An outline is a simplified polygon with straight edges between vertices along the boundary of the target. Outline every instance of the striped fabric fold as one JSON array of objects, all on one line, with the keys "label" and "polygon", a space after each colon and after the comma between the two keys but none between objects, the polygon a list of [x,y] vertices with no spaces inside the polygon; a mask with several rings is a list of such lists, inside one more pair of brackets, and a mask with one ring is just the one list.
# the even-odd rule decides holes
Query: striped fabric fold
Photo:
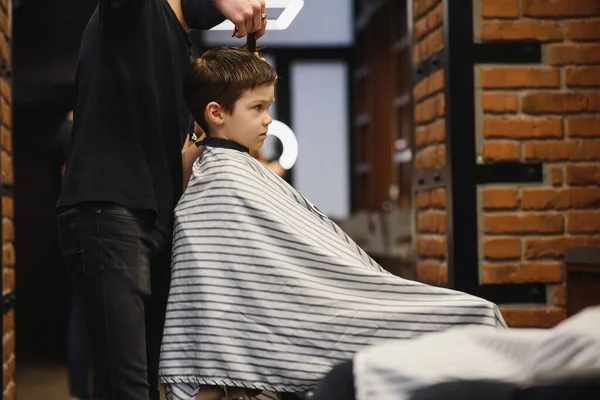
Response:
[{"label": "striped fabric fold", "polygon": [[287,183],[249,155],[235,150],[209,147],[195,165],[189,187],[176,207],[172,265],[172,277],[160,361],[160,378],[163,383],[244,387],[276,392],[300,392],[313,389],[333,365],[353,357],[356,352],[371,344],[393,339],[405,339],[462,325],[504,326],[504,322],[496,306],[488,301],[466,294],[399,278],[385,271],[349,238],[341,229]]},{"label": "striped fabric fold", "polygon": [[[521,388],[540,386],[553,382],[588,378],[597,383],[600,378],[600,307],[592,307],[581,312],[551,329],[532,329],[490,330],[479,327],[464,327],[423,336],[413,340],[393,341],[369,347],[357,353],[354,359],[354,377],[357,400],[410,400],[415,392],[447,382],[500,382],[513,384]],[[510,398],[525,398],[515,395]]]}]

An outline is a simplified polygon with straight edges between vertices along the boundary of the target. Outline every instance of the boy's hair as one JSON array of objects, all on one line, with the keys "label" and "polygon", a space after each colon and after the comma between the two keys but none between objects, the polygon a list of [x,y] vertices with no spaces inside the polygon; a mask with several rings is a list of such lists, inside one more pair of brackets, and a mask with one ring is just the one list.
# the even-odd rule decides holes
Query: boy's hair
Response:
[{"label": "boy's hair", "polygon": [[244,93],[257,87],[275,84],[278,79],[278,75],[272,66],[246,49],[233,47],[221,47],[206,51],[202,56],[195,61],[184,79],[183,97],[195,120],[204,131],[209,135],[209,128],[205,116],[206,106],[211,102],[216,102],[223,107],[228,114],[233,112],[235,103]]}]

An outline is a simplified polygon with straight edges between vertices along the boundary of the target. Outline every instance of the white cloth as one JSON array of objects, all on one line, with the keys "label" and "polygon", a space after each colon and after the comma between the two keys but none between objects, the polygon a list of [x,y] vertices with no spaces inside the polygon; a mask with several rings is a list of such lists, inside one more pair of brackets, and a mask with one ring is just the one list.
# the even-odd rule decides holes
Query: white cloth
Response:
[{"label": "white cloth", "polygon": [[523,385],[549,378],[575,374],[600,373],[600,307],[586,310],[550,330],[532,329],[492,330],[479,327],[468,327],[456,328],[443,332],[428,334],[412,340],[402,341],[392,341],[367,348],[356,354],[354,361],[354,375],[357,400],[407,400],[415,390],[453,380],[495,380]]},{"label": "white cloth", "polygon": [[423,333],[441,331],[457,325],[470,324],[492,326],[505,324],[495,304],[473,296],[403,279],[386,272],[332,222],[289,185],[248,154],[234,149],[208,147],[201,159],[195,163],[189,187],[176,207],[172,267],[172,276],[160,362],[160,378],[163,383],[189,383],[254,388],[277,392],[297,392],[313,389],[335,363],[349,359],[365,346],[385,340],[410,338]]}]

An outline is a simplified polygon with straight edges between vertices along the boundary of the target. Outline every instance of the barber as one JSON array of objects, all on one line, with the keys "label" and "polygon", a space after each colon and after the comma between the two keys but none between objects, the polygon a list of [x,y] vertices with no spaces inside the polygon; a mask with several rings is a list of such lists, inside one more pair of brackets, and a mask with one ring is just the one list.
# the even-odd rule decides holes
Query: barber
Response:
[{"label": "barber", "polygon": [[250,33],[258,38],[265,33],[266,19],[264,0],[99,0],[82,38],[76,80],[76,102],[73,127],[62,188],[57,205],[57,217],[62,255],[73,285],[83,298],[85,318],[95,378],[94,400],[158,400],[158,361],[170,275],[170,243],[172,232],[174,207],[181,195],[183,186],[182,170],[188,168],[203,150],[193,145],[182,153],[181,149],[193,122],[182,98],[183,78],[192,60],[189,30],[208,29],[228,18],[236,25],[235,35],[240,38]]}]

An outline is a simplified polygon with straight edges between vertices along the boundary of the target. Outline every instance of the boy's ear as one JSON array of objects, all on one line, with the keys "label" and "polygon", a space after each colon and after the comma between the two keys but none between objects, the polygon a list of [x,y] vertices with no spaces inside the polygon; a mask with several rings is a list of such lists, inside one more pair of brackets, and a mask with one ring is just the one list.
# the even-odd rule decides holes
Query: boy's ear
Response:
[{"label": "boy's ear", "polygon": [[205,114],[206,112],[206,117],[207,121],[219,126],[223,124],[223,111],[221,106],[216,102],[210,102],[206,107]]}]

